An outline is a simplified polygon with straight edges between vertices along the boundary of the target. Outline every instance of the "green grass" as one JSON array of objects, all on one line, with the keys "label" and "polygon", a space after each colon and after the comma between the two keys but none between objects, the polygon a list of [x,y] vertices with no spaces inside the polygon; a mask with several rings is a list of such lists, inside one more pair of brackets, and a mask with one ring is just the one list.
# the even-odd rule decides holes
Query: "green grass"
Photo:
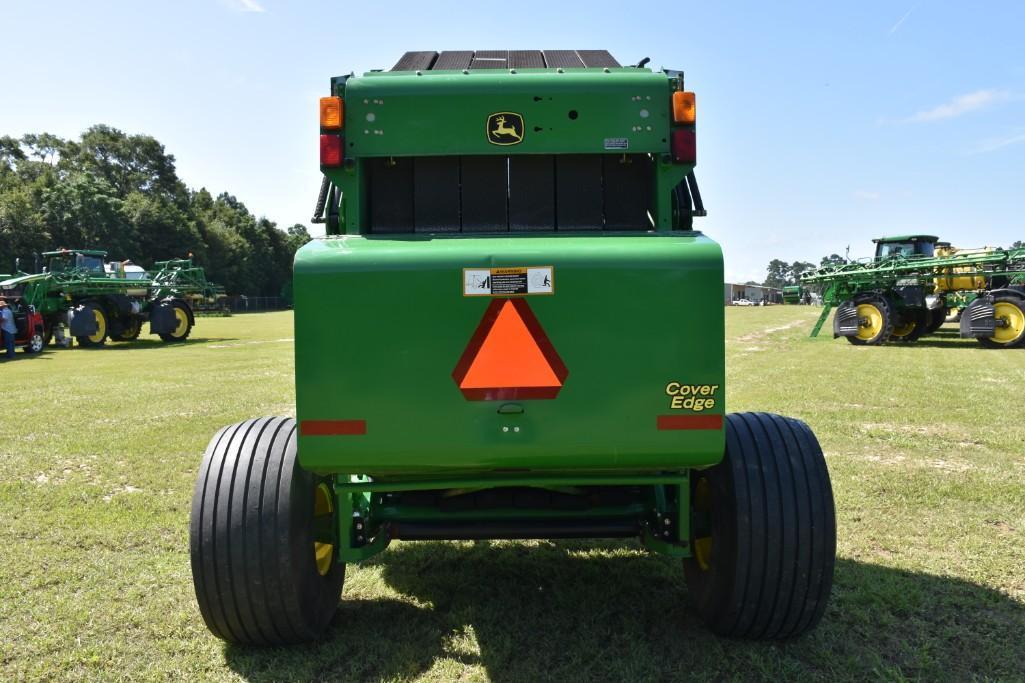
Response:
[{"label": "green grass", "polygon": [[294,412],[291,315],[287,313],[200,319],[190,344],[172,347],[149,341],[97,350],[58,350],[0,366],[4,400],[0,452],[0,679],[281,679],[572,680],[929,679],[1025,679],[1025,423],[1021,410],[1025,371],[1025,351],[986,351],[947,332],[909,347],[855,348],[840,340],[805,338],[817,311],[804,306],[728,310],[729,410],[772,410],[805,419],[818,434],[828,458],[838,512],[838,561],[832,601],[819,629],[799,641],[767,644],[720,640],[710,635],[688,610],[679,564],[642,552],[635,543],[398,543],[366,565],[349,568],[342,605],[324,643],[281,651],[228,647],[207,632],[194,604],[188,554],[188,516],[194,478],[207,439],[222,424],[266,414]]}]

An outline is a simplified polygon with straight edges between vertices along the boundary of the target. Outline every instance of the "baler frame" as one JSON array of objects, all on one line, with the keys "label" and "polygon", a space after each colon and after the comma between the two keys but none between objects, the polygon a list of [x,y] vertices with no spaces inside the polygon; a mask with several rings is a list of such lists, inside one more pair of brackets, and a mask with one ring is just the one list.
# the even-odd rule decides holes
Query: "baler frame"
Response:
[{"label": "baler frame", "polygon": [[[681,561],[694,608],[716,633],[738,637],[788,639],[814,627],[826,608],[835,563],[835,516],[827,465],[813,432],[801,421],[765,413],[726,413],[722,249],[693,228],[693,217],[705,214],[693,172],[696,159],[695,101],[678,71],[621,66],[604,50],[407,52],[392,71],[334,78],[320,105],[322,185],[314,218],[326,222],[327,235],[300,248],[294,265],[297,418],[265,417],[226,426],[213,437],[204,455],[193,499],[190,534],[193,576],[198,603],[209,630],[232,643],[283,644],[315,639],[333,616],[348,563],[365,561],[396,541],[492,539],[636,538],[642,547]],[[326,299],[345,315],[345,325],[322,315]]]}]

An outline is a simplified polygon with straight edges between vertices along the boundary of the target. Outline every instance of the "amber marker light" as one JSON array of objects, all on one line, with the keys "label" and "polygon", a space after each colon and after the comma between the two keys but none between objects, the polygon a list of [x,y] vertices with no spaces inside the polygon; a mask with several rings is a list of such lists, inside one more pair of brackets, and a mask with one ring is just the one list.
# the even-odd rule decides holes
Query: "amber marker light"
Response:
[{"label": "amber marker light", "polygon": [[675,123],[695,124],[696,119],[696,105],[695,94],[692,92],[678,91],[673,93],[673,118]]},{"label": "amber marker light", "polygon": [[324,130],[340,130],[343,126],[344,118],[343,120],[344,107],[342,98],[333,96],[320,98],[319,108],[320,116],[320,127]]}]

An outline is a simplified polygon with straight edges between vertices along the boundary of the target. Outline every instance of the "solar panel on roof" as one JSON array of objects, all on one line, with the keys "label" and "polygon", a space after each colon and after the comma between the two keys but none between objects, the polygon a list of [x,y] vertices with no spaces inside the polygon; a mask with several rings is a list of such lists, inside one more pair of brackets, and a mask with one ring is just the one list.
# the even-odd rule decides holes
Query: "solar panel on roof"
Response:
[{"label": "solar panel on roof", "polygon": [[418,52],[406,52],[391,70],[394,71],[416,71],[429,70],[437,57],[438,53],[431,51],[420,51]]},{"label": "solar panel on roof", "polygon": [[575,50],[544,50],[544,57],[548,68],[581,68],[585,66]]},{"label": "solar panel on roof", "polygon": [[592,68],[612,68],[621,66],[615,58],[606,50],[576,50],[577,54],[583,62],[585,67]]},{"label": "solar panel on roof", "polygon": [[509,68],[545,68],[545,63],[541,51],[537,50],[514,50],[509,52]]},{"label": "solar panel on roof", "polygon": [[431,51],[418,51],[406,52],[391,70],[400,71],[537,68],[614,68],[622,65],[606,50],[478,50],[476,51],[444,51],[440,53]]},{"label": "solar panel on roof", "polygon": [[504,69],[508,68],[508,50],[476,50],[470,69]]},{"label": "solar panel on roof", "polygon": [[433,66],[431,70],[461,70],[469,68],[474,55],[474,51],[442,51]]}]

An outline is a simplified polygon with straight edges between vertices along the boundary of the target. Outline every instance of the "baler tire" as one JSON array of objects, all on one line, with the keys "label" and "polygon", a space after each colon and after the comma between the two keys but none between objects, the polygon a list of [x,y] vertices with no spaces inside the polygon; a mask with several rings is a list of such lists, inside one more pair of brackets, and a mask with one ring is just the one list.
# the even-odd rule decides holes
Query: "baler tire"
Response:
[{"label": "baler tire", "polygon": [[849,343],[856,345],[882,345],[891,337],[894,326],[892,307],[885,297],[873,294],[855,296],[853,303],[856,307],[865,304],[875,307],[881,315],[881,323],[879,332],[868,339],[863,339],[857,336],[850,336],[846,337]]},{"label": "baler tire", "polygon": [[[822,617],[830,595],[835,563],[836,528],[834,503],[828,470],[817,439],[803,421],[765,413],[739,413],[726,416],[726,453],[720,464],[692,475],[692,505],[699,503],[696,493],[704,485],[709,501],[707,530],[692,524],[692,544],[696,555],[683,561],[691,603],[712,631],[722,636],[751,639],[785,639],[798,636],[814,627]],[[697,551],[701,541],[706,542],[704,557],[699,559]]]},{"label": "baler tire", "polygon": [[330,490],[330,481],[300,468],[296,453],[296,424],[293,418],[267,417],[226,426],[216,433],[204,454],[192,502],[190,525],[190,555],[195,590],[201,614],[210,631],[228,642],[250,645],[286,645],[318,639],[336,611],[346,569],[333,555],[321,573],[314,552],[314,519],[317,490]]},{"label": "baler tire", "polygon": [[176,329],[175,333],[160,333],[159,335],[162,341],[169,343],[177,343],[184,342],[189,336],[194,325],[194,317],[192,311],[186,303],[180,300],[173,300],[170,305],[175,309],[175,314],[180,323],[179,327],[184,326],[183,330]]},{"label": "baler tire", "polygon": [[992,349],[1003,349],[1016,348],[1025,345],[1025,299],[1012,295],[998,295],[993,298],[993,305],[996,311],[996,315],[1004,314],[1009,326],[1012,326],[1012,336],[1007,339],[992,337],[979,337],[977,341],[985,347]]}]

